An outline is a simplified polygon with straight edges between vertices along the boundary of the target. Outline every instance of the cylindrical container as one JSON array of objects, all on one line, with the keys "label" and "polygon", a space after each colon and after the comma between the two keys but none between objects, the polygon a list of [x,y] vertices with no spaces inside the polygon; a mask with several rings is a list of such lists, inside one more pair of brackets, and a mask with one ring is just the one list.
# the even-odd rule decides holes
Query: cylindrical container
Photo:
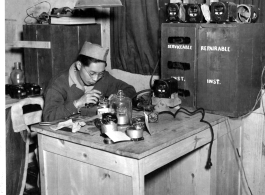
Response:
[{"label": "cylindrical container", "polygon": [[111,121],[109,124],[102,124],[101,127],[101,133],[104,134],[108,132],[111,132],[119,130],[117,128],[117,124]]},{"label": "cylindrical container", "polygon": [[24,84],[23,85],[24,89],[25,88],[27,95],[28,96],[40,95],[41,93],[42,88],[38,85],[33,83],[26,83]]},{"label": "cylindrical container", "polygon": [[21,85],[25,83],[25,79],[24,72],[22,69],[22,67],[21,62],[15,62],[14,64],[14,68],[11,73],[10,76],[11,81],[13,85]]},{"label": "cylindrical container", "polygon": [[142,117],[135,117],[137,118],[133,118],[132,121],[132,126],[137,130],[144,130],[145,128],[145,119]]},{"label": "cylindrical container", "polygon": [[135,127],[131,126],[132,127],[128,127],[125,132],[126,132],[126,133],[130,138],[134,139],[138,139],[143,137],[143,129],[136,129]]},{"label": "cylindrical container", "polygon": [[12,85],[10,91],[10,93],[9,94],[11,98],[15,98],[18,99],[26,98],[27,96],[27,94],[25,88],[24,89],[23,85]]},{"label": "cylindrical container", "polygon": [[124,94],[122,90],[119,90],[116,96],[113,97],[110,101],[110,108],[113,110],[117,117],[118,121],[117,125],[129,125],[131,124],[132,114],[132,102],[130,98],[129,97],[125,97]]}]

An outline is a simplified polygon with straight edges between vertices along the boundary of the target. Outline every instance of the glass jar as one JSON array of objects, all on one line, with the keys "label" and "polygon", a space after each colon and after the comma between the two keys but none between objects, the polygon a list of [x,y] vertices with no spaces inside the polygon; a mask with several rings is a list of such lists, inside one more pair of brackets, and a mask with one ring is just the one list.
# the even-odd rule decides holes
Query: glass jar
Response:
[{"label": "glass jar", "polygon": [[130,98],[125,96],[122,90],[119,90],[117,94],[112,97],[110,101],[110,107],[112,110],[116,115],[118,120],[117,124],[121,126],[122,125],[129,125],[131,124],[132,116],[132,102]]},{"label": "glass jar", "polygon": [[13,85],[21,85],[25,83],[25,79],[24,72],[22,69],[22,67],[21,62],[15,62],[14,65],[14,67],[10,75],[10,79]]}]

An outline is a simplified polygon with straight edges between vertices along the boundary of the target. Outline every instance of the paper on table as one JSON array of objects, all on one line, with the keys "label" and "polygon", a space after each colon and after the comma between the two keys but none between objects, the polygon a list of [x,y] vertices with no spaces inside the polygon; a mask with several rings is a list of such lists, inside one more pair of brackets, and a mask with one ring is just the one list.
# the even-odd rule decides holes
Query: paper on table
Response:
[{"label": "paper on table", "polygon": [[151,135],[150,127],[149,126],[148,116],[144,111],[145,121],[146,127],[149,134]]},{"label": "paper on table", "polygon": [[114,142],[125,141],[129,141],[132,139],[123,132],[119,131],[111,131],[109,132],[104,133]]},{"label": "paper on table", "polygon": [[58,125],[53,125],[49,127],[53,130],[57,130],[60,129],[64,127],[68,127],[72,129],[72,133],[73,131],[74,133],[78,131],[78,129],[79,131],[81,127],[86,125],[86,123],[82,121],[79,121],[73,122],[72,119],[69,119],[69,120],[62,122],[58,123]]},{"label": "paper on table", "polygon": [[73,122],[72,131],[74,133],[80,130],[82,126],[85,126],[86,124],[87,123],[80,121],[76,121],[78,122]]}]

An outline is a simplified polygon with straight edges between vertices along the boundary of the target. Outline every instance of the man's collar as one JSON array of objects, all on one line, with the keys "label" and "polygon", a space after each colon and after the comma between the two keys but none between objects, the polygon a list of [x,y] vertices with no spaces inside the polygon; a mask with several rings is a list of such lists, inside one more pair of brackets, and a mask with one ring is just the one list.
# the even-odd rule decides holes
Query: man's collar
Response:
[{"label": "man's collar", "polygon": [[82,84],[78,78],[79,78],[78,71],[76,67],[76,65],[74,62],[69,69],[69,87],[70,87],[74,84],[76,84],[76,87],[84,91],[85,89],[84,90],[84,85]]}]

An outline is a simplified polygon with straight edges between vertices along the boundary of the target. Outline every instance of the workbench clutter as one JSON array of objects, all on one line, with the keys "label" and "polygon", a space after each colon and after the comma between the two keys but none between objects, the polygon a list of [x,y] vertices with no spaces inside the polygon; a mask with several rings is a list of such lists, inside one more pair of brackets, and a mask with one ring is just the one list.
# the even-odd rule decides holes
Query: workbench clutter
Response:
[{"label": "workbench clutter", "polygon": [[5,87],[5,94],[10,96],[11,98],[18,99],[22,99],[28,97],[38,96],[42,94],[42,88],[38,85],[34,83],[23,83],[25,84],[16,85],[6,84]]},{"label": "workbench clutter", "polygon": [[205,0],[173,0],[169,2],[171,3],[165,4],[166,8],[167,22],[172,23],[227,23],[231,22],[244,23],[255,23],[259,17],[259,13],[260,9],[253,5],[249,4],[235,4],[237,3],[216,0],[214,1],[210,1],[210,3],[206,4]]},{"label": "workbench clutter", "polygon": [[[26,24],[30,24],[26,21],[27,18],[31,18],[36,20],[36,23],[41,24],[60,24],[69,25],[88,24],[92,24],[96,23],[95,18],[97,14],[95,9],[86,9],[89,8],[105,7],[106,8],[123,6],[120,0],[107,0],[109,1],[103,0],[92,1],[86,0],[77,0],[75,4],[74,8],[66,7],[66,6],[58,8],[51,8],[51,6],[50,2],[46,1],[42,1],[28,8],[27,8],[26,12],[27,16],[24,20]],[[43,9],[42,13],[37,16],[34,16],[34,12],[33,8],[40,10],[44,8],[39,6],[42,4],[45,3],[49,5],[48,11]],[[31,13],[28,11],[31,10]]]},{"label": "workbench clutter", "polygon": [[[75,8],[65,7],[56,8],[52,8],[50,3],[47,1],[43,1],[39,3],[38,3],[31,7],[30,7],[26,10],[27,16],[24,20],[26,24],[30,24],[31,23],[27,22],[27,18],[31,18],[36,20],[36,23],[41,24],[47,25],[48,24],[65,24],[69,25],[86,24],[94,24],[95,22],[95,10],[91,10]],[[45,3],[49,5],[49,6],[48,10],[42,10],[41,14],[37,15],[39,16],[34,16],[33,12],[35,12],[33,8],[37,8],[40,10],[44,8],[39,4],[42,4]]]},{"label": "workbench clutter", "polygon": [[145,129],[145,124],[148,119],[146,114],[146,118],[142,117],[132,117],[132,104],[131,99],[125,96],[122,90],[119,90],[117,95],[112,95],[109,99],[104,97],[99,98],[98,104],[91,104],[84,106],[87,112],[81,111],[80,113],[74,114],[64,119],[60,119],[55,121],[49,122],[40,122],[39,125],[44,126],[49,126],[50,129],[55,131],[59,130],[66,131],[74,133],[79,132],[90,134],[90,136],[92,132],[88,129],[91,128],[96,127],[98,132],[100,131],[100,135],[104,138],[103,143],[108,144],[124,141],[138,141],[143,140],[143,132]]},{"label": "workbench clutter", "polygon": [[42,88],[38,85],[34,83],[26,83],[25,81],[25,77],[21,62],[15,62],[14,65],[13,69],[10,74],[10,79],[12,83],[13,84],[6,84],[5,87],[5,94],[10,96],[12,98],[18,99],[22,99],[28,97],[37,96],[41,95],[42,91]]},{"label": "workbench clutter", "polygon": [[126,141],[139,141],[144,140],[143,133],[146,129],[146,122],[144,118],[139,116],[135,117],[132,118],[132,123],[125,125],[118,125],[118,120],[116,114],[110,113],[104,113],[102,116],[102,120],[100,119],[95,119],[94,123],[96,127],[100,130],[101,134],[101,136],[105,139],[102,141],[106,144],[112,144],[117,142]]},{"label": "workbench clutter", "polygon": [[68,7],[62,7],[60,8],[53,8],[49,16],[48,23],[51,24],[65,24],[69,25],[88,24],[92,24],[96,23],[95,18],[95,10],[91,9],[87,10],[88,9],[72,9]]},{"label": "workbench clutter", "polygon": [[132,124],[124,125],[118,125],[117,122],[118,122],[116,114],[112,113],[104,113],[101,120],[99,114],[92,117],[85,116],[81,116],[77,114],[73,116],[67,118],[49,122],[40,122],[39,125],[42,126],[48,126],[51,130],[56,131],[64,131],[68,132],[77,133],[77,132],[87,134],[92,136],[98,134],[104,139],[102,141],[106,144],[112,144],[117,142],[126,141],[139,141],[144,140],[143,136],[143,132],[145,129],[145,122],[143,118],[138,116],[138,117],[132,119]]}]

